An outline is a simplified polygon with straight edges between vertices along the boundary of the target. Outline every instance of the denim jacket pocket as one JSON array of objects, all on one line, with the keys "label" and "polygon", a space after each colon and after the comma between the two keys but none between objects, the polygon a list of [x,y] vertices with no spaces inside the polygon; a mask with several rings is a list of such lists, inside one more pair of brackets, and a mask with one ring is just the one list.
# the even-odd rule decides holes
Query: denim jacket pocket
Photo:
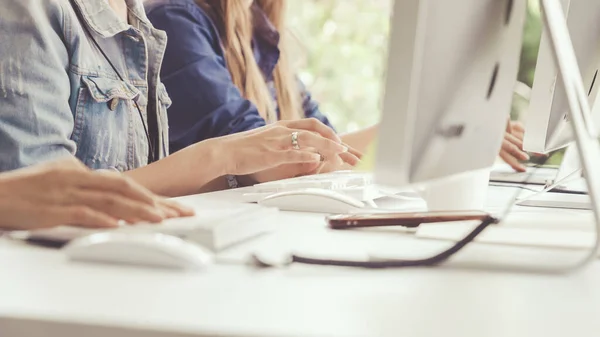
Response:
[{"label": "denim jacket pocket", "polygon": [[81,79],[81,87],[79,88],[74,118],[74,127],[71,139],[77,144],[77,156],[88,166],[95,169],[115,168],[121,171],[126,170],[136,165],[138,160],[134,157],[134,153],[147,153],[147,145],[145,138],[136,136],[131,127],[131,113],[134,101],[140,97],[141,93],[135,86],[123,81],[103,77],[87,76],[83,75]]},{"label": "denim jacket pocket", "polygon": [[107,102],[115,98],[122,99],[131,100],[140,95],[140,91],[135,86],[123,81],[98,77],[83,76],[82,81],[87,88],[92,98],[97,102]]},{"label": "denim jacket pocket", "polygon": [[158,94],[159,106],[158,105],[159,122],[161,125],[161,142],[163,149],[163,155],[166,156],[169,154],[169,146],[168,113],[167,114],[168,108],[172,105],[172,101],[169,96],[165,87],[163,83],[159,83],[157,90]]}]

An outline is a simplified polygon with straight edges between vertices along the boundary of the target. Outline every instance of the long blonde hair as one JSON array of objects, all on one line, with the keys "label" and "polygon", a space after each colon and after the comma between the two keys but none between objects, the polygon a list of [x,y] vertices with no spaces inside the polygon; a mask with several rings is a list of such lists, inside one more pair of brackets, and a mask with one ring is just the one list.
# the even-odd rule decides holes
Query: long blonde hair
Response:
[{"label": "long blonde hair", "polygon": [[[263,75],[254,57],[251,44],[253,33],[253,24],[252,11],[245,0],[196,0],[197,4],[203,8],[211,17],[219,31],[222,40],[227,66],[234,83],[246,98],[256,105],[262,117],[269,123],[277,120],[274,103]],[[287,51],[288,36],[285,25],[285,18],[286,0],[254,0],[255,5],[261,9],[281,35],[279,44],[280,58],[274,70],[273,76],[278,106],[281,120],[287,120],[298,119],[303,113],[301,109],[301,99],[294,72],[293,72]]]}]

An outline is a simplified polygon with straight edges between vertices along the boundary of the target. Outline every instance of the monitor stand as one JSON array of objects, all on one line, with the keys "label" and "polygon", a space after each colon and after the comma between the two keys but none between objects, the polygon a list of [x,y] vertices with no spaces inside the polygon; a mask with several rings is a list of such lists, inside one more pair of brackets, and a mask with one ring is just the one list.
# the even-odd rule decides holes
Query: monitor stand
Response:
[{"label": "monitor stand", "polygon": [[600,165],[600,145],[598,141],[598,134],[593,122],[592,114],[573,47],[571,42],[564,12],[559,1],[553,0],[540,0],[544,27],[549,33],[553,55],[559,70],[569,105],[572,129],[574,134],[581,166],[586,179],[591,208],[595,218],[595,240],[593,249],[588,254],[576,267],[581,267],[595,260],[600,252],[600,176],[595,171]]},{"label": "monitor stand", "polygon": [[583,177],[582,174],[582,170],[579,157],[575,142],[566,148],[564,156],[554,181],[552,183],[558,182],[565,179],[569,179],[574,173],[579,177]]},{"label": "monitor stand", "polygon": [[420,193],[422,197],[426,202],[428,211],[470,211],[472,210],[483,211],[486,204],[490,173],[490,168],[481,170],[468,172],[458,175],[430,182],[424,185],[420,189]]}]

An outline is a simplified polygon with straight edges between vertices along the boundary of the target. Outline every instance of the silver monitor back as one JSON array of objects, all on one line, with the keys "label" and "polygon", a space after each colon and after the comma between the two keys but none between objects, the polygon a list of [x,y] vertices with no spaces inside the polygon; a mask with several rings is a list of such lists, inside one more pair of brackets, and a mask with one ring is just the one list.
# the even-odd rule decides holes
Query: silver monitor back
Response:
[{"label": "silver monitor back", "polygon": [[[547,153],[564,147],[570,144],[574,139],[572,128],[569,124],[567,99],[552,51],[548,35],[544,30],[542,35],[528,113],[525,119],[526,130],[524,140],[524,148],[528,151],[542,153]],[[589,99],[590,106],[594,107],[592,111],[592,117],[595,121],[594,125],[600,125],[600,105],[595,104],[600,91],[600,75],[598,71],[600,67],[600,0],[560,0],[567,17],[567,23],[576,56]]]},{"label": "silver monitor back", "polygon": [[503,138],[518,70],[526,5],[526,0],[397,0],[394,5],[388,54],[383,111],[376,154],[375,176],[378,184],[400,186],[425,182],[489,167],[495,162]]}]

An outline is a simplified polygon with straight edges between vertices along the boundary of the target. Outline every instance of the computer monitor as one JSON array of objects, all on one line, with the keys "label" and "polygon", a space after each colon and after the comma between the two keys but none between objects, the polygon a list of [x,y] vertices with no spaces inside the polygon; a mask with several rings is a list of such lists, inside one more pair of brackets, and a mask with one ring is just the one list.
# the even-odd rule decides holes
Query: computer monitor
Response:
[{"label": "computer monitor", "polygon": [[[391,27],[382,115],[375,161],[375,181],[383,186],[430,185],[460,177],[469,172],[490,168],[496,160],[505,130],[518,71],[526,9],[526,0],[403,0],[395,2]],[[446,198],[452,198],[453,191],[446,191]],[[487,186],[489,176],[482,182]]]},{"label": "computer monitor", "polygon": [[[531,152],[546,153],[565,147],[574,141],[572,128],[569,124],[568,109],[568,103],[565,92],[553,54],[548,34],[544,31],[541,38],[535,74],[529,107],[525,119],[524,149]],[[600,125],[600,104],[595,104],[600,93],[600,0],[560,0],[567,17],[567,23],[576,57],[587,92],[590,105],[592,109],[592,117],[596,125]]]}]

